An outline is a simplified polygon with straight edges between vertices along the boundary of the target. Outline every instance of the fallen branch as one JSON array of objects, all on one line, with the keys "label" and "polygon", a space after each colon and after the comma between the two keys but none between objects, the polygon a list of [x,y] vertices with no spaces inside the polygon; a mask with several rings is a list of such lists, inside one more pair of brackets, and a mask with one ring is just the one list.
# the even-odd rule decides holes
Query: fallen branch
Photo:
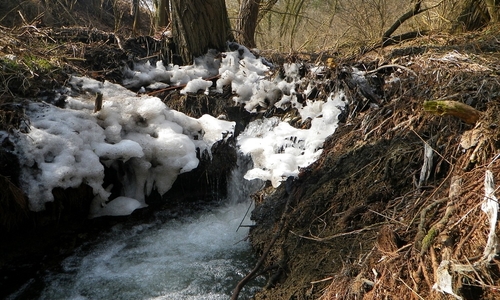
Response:
[{"label": "fallen branch", "polygon": [[[421,211],[420,216],[420,221],[418,226],[418,230],[415,239],[415,244],[417,248],[418,249],[422,251],[424,248],[428,249],[428,245],[424,247],[424,242],[425,242],[433,237],[428,233],[426,236],[425,229],[425,224],[427,212],[434,209],[441,204],[447,201],[449,197],[445,197],[438,200],[430,204]],[[434,234],[434,239],[437,235],[438,234]],[[425,237],[428,236],[427,240],[426,241]]]},{"label": "fallen branch", "polygon": [[[174,90],[186,88],[187,84],[180,84],[182,85],[177,85],[153,91],[147,93],[147,95],[152,96],[160,93],[169,91]],[[211,77],[205,78],[203,78],[203,80],[210,81],[220,78],[220,75],[216,75]]]},{"label": "fallen branch", "polygon": [[459,118],[465,122],[469,124],[475,124],[481,116],[481,112],[466,104],[457,101],[445,100],[435,100],[431,101],[425,101],[423,105],[425,111],[441,116],[446,115],[451,115]]},{"label": "fallen branch", "polygon": [[366,75],[378,72],[380,70],[387,68],[396,68],[404,70],[414,75],[415,76],[417,76],[417,73],[410,69],[401,65],[395,64],[390,64],[386,65],[383,65],[373,70],[368,71],[364,74]]}]

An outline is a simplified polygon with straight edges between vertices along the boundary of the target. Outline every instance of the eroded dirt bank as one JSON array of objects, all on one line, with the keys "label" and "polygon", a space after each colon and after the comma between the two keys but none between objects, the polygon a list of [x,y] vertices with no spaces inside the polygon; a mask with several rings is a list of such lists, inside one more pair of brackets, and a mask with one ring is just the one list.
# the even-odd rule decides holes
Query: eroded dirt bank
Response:
[{"label": "eroded dirt bank", "polygon": [[[487,246],[489,235],[494,237],[498,229],[495,222],[490,233],[490,218],[481,209],[485,191],[485,174],[489,169],[498,182],[500,166],[496,156],[499,145],[499,81],[500,43],[491,35],[483,33],[453,37],[443,36],[425,37],[399,47],[370,53],[348,64],[371,70],[383,65],[397,64],[406,68],[385,68],[375,72],[378,78],[400,78],[382,86],[378,106],[359,111],[360,104],[367,100],[358,89],[345,86],[351,100],[349,116],[326,143],[321,158],[302,172],[296,182],[281,185],[276,192],[265,191],[255,197],[258,205],[252,215],[257,224],[251,231],[251,240],[259,256],[271,247],[262,269],[268,280],[266,288],[256,295],[256,299],[454,299],[497,299],[500,275],[498,262]],[[476,124],[467,124],[454,116],[437,116],[423,111],[423,101],[436,99],[456,100],[470,105],[482,113]],[[425,143],[432,152],[432,158],[424,161],[431,164],[422,177]],[[342,79],[342,62],[332,73]]]},{"label": "eroded dirt bank", "polygon": [[[268,277],[268,285],[255,299],[439,299],[454,298],[431,289],[446,269],[451,276],[452,291],[467,299],[496,299],[499,275],[497,261],[484,254],[489,232],[489,219],[481,209],[486,170],[491,170],[494,178],[498,180],[498,113],[500,49],[497,37],[498,28],[490,28],[485,31],[458,36],[436,35],[421,38],[406,44],[350,58],[337,57],[326,75],[332,84],[317,89],[342,89],[351,102],[336,133],[325,142],[323,156],[309,168],[302,170],[299,178],[274,190],[270,188],[255,196],[258,205],[253,214],[256,224],[250,234],[258,257],[271,246],[260,273]],[[58,202],[41,217],[27,213],[21,197],[1,201],[4,224],[22,223],[22,229],[36,227],[35,231],[17,244],[2,243],[1,274],[28,276],[41,269],[53,266],[78,244],[119,220],[102,220],[89,227],[85,209],[70,202]],[[119,81],[121,60],[127,57],[116,45],[91,41],[67,43],[66,47],[58,48],[69,63],[62,66],[55,62],[43,69],[44,61],[38,61],[36,73],[51,76],[49,81],[26,81],[26,85],[16,84],[15,77],[9,80],[17,95],[36,96],[38,91],[55,87],[72,71],[96,78]],[[178,92],[169,91],[158,95],[172,107],[196,116],[203,113],[217,115],[222,112],[243,124],[253,117],[239,110],[224,110],[231,93],[220,95],[221,101],[202,95],[180,96]],[[482,113],[476,124],[467,124],[454,116],[439,116],[424,112],[423,102],[436,99],[454,100],[470,105]],[[234,152],[221,150],[214,163],[222,167],[207,177],[203,170],[179,181],[175,196],[185,195],[185,185],[195,178],[205,182],[203,193],[210,194],[212,185],[223,186],[223,176],[234,163]],[[60,199],[71,199],[83,206],[93,195],[84,185],[81,190],[55,191]],[[353,67],[365,72],[373,90],[367,90],[352,80]],[[425,144],[432,150],[432,163],[421,181]],[[3,276],[0,285],[6,287],[22,281]],[[3,188],[10,188],[15,182],[5,181],[11,174],[1,173]],[[129,53],[146,49],[138,42],[130,45]],[[16,115],[15,110],[2,118],[15,116],[10,121],[22,122],[22,115]],[[20,69],[21,81],[28,77],[29,71]],[[148,218],[147,214],[140,212],[132,218]],[[2,165],[3,170],[15,170],[11,165]],[[300,61],[301,57],[292,55],[286,58]],[[142,53],[138,56],[148,56],[152,53]],[[299,122],[294,126],[308,126]]]}]

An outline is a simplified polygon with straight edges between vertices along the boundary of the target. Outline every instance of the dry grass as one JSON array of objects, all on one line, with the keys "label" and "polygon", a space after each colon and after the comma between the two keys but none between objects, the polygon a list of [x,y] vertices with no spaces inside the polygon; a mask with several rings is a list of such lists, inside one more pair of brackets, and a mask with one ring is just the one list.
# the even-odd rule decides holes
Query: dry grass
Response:
[{"label": "dry grass", "polygon": [[[497,299],[500,288],[500,263],[497,259],[485,260],[483,252],[487,243],[490,224],[486,215],[480,208],[485,198],[485,174],[487,170],[492,172],[498,182],[500,142],[499,116],[500,110],[497,74],[500,61],[497,55],[484,54],[480,49],[490,49],[495,40],[495,36],[488,33],[491,29],[483,33],[472,48],[468,43],[471,35],[453,36],[454,41],[461,40],[461,44],[450,49],[443,44],[430,43],[424,52],[394,57],[394,53],[378,53],[379,60],[388,54],[392,61],[408,66],[418,75],[412,79],[401,73],[403,94],[398,99],[405,99],[408,108],[425,100],[444,98],[453,99],[470,104],[483,112],[476,126],[465,126],[452,117],[430,116],[422,111],[393,109],[401,113],[391,115],[390,120],[374,116],[372,120],[363,124],[362,132],[372,132],[367,141],[382,137],[391,138],[427,132],[429,136],[422,136],[422,144],[429,141],[434,151],[433,182],[422,188],[417,187],[406,196],[394,199],[381,211],[376,212],[385,216],[386,226],[380,227],[373,251],[360,253],[361,269],[356,277],[338,275],[333,277],[329,286],[320,299],[455,299],[450,294],[438,292],[433,288],[443,261],[450,261],[448,272],[451,276],[453,291],[465,299]],[[469,149],[465,150],[460,146],[462,137],[473,132],[477,142]],[[412,155],[422,155],[423,148],[417,147]],[[360,242],[369,237],[359,234]],[[443,42],[450,37],[438,38]],[[500,51],[498,44],[495,52]]]},{"label": "dry grass", "polygon": [[[0,10],[0,25],[11,28],[46,27],[85,27],[89,29],[97,28],[108,32],[112,32],[126,36],[133,36],[132,30],[133,18],[130,14],[130,9],[131,2],[122,0],[105,0],[101,1],[89,0],[27,0],[21,1],[3,0]],[[152,13],[147,6],[142,5],[139,14],[139,22],[136,34],[141,35],[152,34]]]},{"label": "dry grass", "polygon": [[[393,0],[347,1],[326,1],[297,0],[293,1],[280,1],[262,20],[257,31],[257,41],[261,49],[276,49],[281,52],[296,51],[313,51],[336,50],[348,48],[359,48],[375,42],[379,42],[384,32],[402,15],[411,8],[411,2]],[[433,30],[442,28],[442,12],[431,10],[421,16],[411,19],[403,24],[396,34],[419,30]],[[428,7],[436,5],[436,1],[424,1],[424,6]],[[296,3],[305,3],[301,7]]]}]

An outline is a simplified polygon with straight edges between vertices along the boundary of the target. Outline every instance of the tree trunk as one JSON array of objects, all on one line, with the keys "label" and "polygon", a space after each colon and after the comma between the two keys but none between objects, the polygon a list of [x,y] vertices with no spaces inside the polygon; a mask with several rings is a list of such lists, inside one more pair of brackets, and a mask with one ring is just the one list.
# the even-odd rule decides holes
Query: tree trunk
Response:
[{"label": "tree trunk", "polygon": [[256,48],[255,37],[255,32],[258,22],[257,23],[259,11],[260,0],[243,0],[241,3],[238,18],[236,32],[236,38],[237,42],[250,48]]},{"label": "tree trunk", "polygon": [[262,2],[262,7],[258,16],[258,20],[257,23],[259,23],[264,17],[268,12],[270,12],[273,7],[277,4],[278,0],[260,0],[261,4]]},{"label": "tree trunk", "polygon": [[176,52],[180,57],[183,64],[191,64],[194,58],[203,55],[210,49],[215,49],[221,51],[225,51],[226,47],[226,42],[233,39],[227,12],[224,0],[172,0],[172,29]]},{"label": "tree trunk", "polygon": [[486,2],[487,0],[477,1],[479,0],[461,0],[454,3],[448,10],[449,14],[445,18],[452,21],[452,31],[457,32],[473,30],[479,29],[487,25],[490,20],[488,9]]},{"label": "tree trunk", "polygon": [[155,24],[157,28],[165,27],[168,25],[169,21],[169,0],[157,0],[153,3],[155,3],[156,9],[156,15]]},{"label": "tree trunk", "polygon": [[421,13],[421,8],[422,0],[418,0],[414,5],[412,9],[411,9],[399,18],[398,19],[383,35],[383,43],[390,39],[391,35],[407,20],[420,13]]},{"label": "tree trunk", "polygon": [[138,23],[139,21],[139,0],[132,0],[131,11],[131,15],[133,18],[132,32],[134,36],[136,36]]},{"label": "tree trunk", "polygon": [[496,3],[500,1],[492,0],[485,0],[487,7],[488,12],[490,17],[490,22],[494,23],[498,22],[499,18],[499,12],[498,14],[499,8],[500,7],[498,7],[500,3]]}]

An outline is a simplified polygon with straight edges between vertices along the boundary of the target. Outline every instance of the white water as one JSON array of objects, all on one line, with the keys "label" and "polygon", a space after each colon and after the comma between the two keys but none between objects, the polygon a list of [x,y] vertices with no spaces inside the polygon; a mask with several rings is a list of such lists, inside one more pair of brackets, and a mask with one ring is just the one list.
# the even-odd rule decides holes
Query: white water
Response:
[{"label": "white water", "polygon": [[[97,244],[83,246],[72,256],[62,261],[62,272],[46,274],[44,281],[46,286],[39,299],[198,299],[202,300],[219,299],[228,299],[236,285],[254,266],[255,260],[249,244],[245,239],[248,234],[248,228],[238,227],[243,220],[243,224],[251,224],[248,214],[244,219],[250,205],[249,192],[255,192],[257,188],[242,184],[245,180],[240,181],[245,170],[233,172],[232,186],[229,193],[233,199],[229,199],[222,205],[208,207],[187,216],[180,217],[166,212],[158,213],[155,221],[147,224],[133,225],[117,225],[101,236]],[[248,299],[258,288],[259,282],[246,287],[242,293],[240,299]]]},{"label": "white water", "polygon": [[172,220],[162,224],[137,225],[127,229],[117,226],[108,234],[104,241],[88,252],[83,250],[63,262],[63,273],[49,275],[45,278],[49,285],[43,292],[41,299],[227,299],[238,281],[246,275],[251,268],[252,254],[248,243],[243,241],[247,234],[247,230],[236,230],[248,207],[248,203],[226,205],[203,212],[191,217]]}]

